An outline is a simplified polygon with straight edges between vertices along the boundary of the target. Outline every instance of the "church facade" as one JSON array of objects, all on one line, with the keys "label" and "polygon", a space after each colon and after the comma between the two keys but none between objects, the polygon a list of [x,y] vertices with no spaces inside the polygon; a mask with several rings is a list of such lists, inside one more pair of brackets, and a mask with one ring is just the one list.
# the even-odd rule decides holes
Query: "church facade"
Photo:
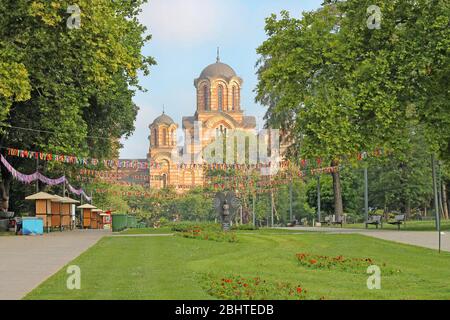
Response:
[{"label": "church facade", "polygon": [[[203,170],[180,167],[179,162],[173,160],[173,155],[183,154],[194,155],[200,151],[195,148],[205,148],[214,138],[222,134],[226,135],[230,130],[237,130],[254,134],[256,127],[256,117],[245,115],[241,105],[241,92],[243,81],[229,65],[221,62],[218,56],[217,61],[206,67],[194,81],[197,100],[194,116],[183,116],[182,127],[186,142],[181,151],[177,144],[176,132],[179,127],[169,116],[164,113],[153,121],[149,127],[150,131],[150,143],[149,152],[147,157],[150,163],[157,164],[157,166],[150,166],[150,187],[158,189],[171,186],[180,189],[187,189],[191,187],[202,186],[206,183]],[[200,141],[200,143],[190,143],[193,141]]]}]

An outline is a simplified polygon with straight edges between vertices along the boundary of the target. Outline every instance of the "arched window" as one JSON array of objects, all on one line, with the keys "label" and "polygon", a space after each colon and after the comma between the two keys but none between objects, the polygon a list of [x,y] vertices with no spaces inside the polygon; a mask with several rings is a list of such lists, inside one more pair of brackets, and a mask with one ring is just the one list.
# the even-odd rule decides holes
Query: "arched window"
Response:
[{"label": "arched window", "polygon": [[223,93],[224,89],[222,85],[219,85],[218,90],[218,109],[219,111],[223,111]]},{"label": "arched window", "polygon": [[237,100],[236,93],[236,88],[234,85],[232,88],[232,110],[235,111],[236,109]]},{"label": "arched window", "polygon": [[203,88],[204,104],[203,106],[205,111],[208,111],[209,109],[209,91],[207,86],[205,85]]},{"label": "arched window", "polygon": [[164,128],[162,134],[163,134],[162,145],[166,146],[167,144],[167,129]]},{"label": "arched window", "polygon": [[154,142],[154,146],[158,146],[158,133],[157,129],[155,129],[153,130]]},{"label": "arched window", "polygon": [[163,174],[162,177],[162,186],[163,188],[167,188],[168,180],[167,182],[168,178],[167,180],[167,174]]},{"label": "arched window", "polygon": [[172,129],[171,136],[171,144],[172,146],[176,144],[176,134],[174,129]]}]

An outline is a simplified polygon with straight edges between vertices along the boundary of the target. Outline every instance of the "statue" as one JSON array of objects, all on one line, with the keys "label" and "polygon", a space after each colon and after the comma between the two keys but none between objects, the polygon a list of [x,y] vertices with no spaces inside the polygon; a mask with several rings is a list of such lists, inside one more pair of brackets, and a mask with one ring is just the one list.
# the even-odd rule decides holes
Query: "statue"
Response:
[{"label": "statue", "polygon": [[232,217],[235,213],[235,211],[240,207],[240,202],[233,192],[224,193],[219,191],[215,196],[214,205],[220,217],[223,231],[230,231]]}]

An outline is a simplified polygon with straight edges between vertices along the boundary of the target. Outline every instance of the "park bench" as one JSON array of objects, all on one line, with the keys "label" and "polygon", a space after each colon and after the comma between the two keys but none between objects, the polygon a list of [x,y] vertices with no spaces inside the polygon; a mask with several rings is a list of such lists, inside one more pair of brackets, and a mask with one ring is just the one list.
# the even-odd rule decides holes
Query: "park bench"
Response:
[{"label": "park bench", "polygon": [[323,225],[328,225],[330,224],[331,216],[325,216],[323,221],[321,221],[319,222]]},{"label": "park bench", "polygon": [[296,220],[290,221],[288,224],[287,222],[287,227],[294,227],[298,224],[298,220],[294,219]]},{"label": "park bench", "polygon": [[344,218],[343,216],[340,216],[337,218],[336,219],[334,215],[332,220],[331,218],[330,220],[330,224],[335,225],[340,225],[342,229],[343,226]]},{"label": "park bench", "polygon": [[337,219],[335,215],[329,215],[324,218],[324,221],[321,222],[321,224],[328,225],[328,226],[335,225],[339,225],[342,227],[344,222],[344,218],[345,217],[341,216],[338,218]]},{"label": "park bench", "polygon": [[405,216],[406,215],[396,215],[394,219],[394,221],[389,221],[386,223],[393,225],[397,225],[399,231],[401,225],[406,223]]},{"label": "park bench", "polygon": [[381,226],[382,229],[382,216],[376,215],[374,216],[370,216],[366,222],[365,220],[365,226],[367,230],[369,224],[370,225],[375,225],[378,230],[378,226]]}]

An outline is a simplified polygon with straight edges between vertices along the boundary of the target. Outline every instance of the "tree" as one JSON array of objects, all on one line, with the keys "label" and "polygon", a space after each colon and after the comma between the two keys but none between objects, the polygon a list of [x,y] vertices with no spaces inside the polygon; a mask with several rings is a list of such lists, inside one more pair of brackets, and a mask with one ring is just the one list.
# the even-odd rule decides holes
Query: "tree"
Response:
[{"label": "tree", "polygon": [[[9,72],[0,71],[0,103],[2,107],[0,114],[0,147],[10,147],[99,158],[110,157],[118,148],[118,138],[129,135],[133,131],[137,108],[132,99],[136,90],[142,89],[138,84],[138,72],[148,75],[150,66],[155,63],[153,59],[142,55],[141,49],[150,39],[144,26],[139,23],[137,16],[145,0],[131,1],[81,0],[77,2],[81,11],[81,29],[67,29],[69,1],[43,1],[7,0],[0,3],[0,65],[12,66]],[[6,171],[2,169],[0,188],[3,209],[7,209],[12,178]],[[36,170],[35,164],[18,159],[10,159],[14,166],[27,172]],[[16,127],[30,128],[34,131],[20,129]],[[58,167],[54,167],[54,171],[58,173]],[[49,164],[43,163],[44,169]]]},{"label": "tree", "polygon": [[[321,157],[334,164],[343,156],[380,147],[386,147],[401,151],[401,146],[408,143],[409,136],[404,134],[404,128],[410,127],[411,118],[407,115],[412,109],[423,129],[428,143],[444,157],[449,151],[449,128],[450,114],[448,110],[449,93],[448,89],[450,34],[449,22],[450,4],[443,0],[428,1],[390,0],[377,1],[382,13],[381,29],[368,28],[367,21],[369,17],[367,3],[355,0],[327,0],[319,10],[304,13],[301,19],[291,18],[287,12],[282,12],[280,20],[274,14],[266,20],[266,31],[268,38],[257,50],[261,56],[258,73],[257,101],[268,107],[266,118],[268,125],[278,126],[293,137],[292,149],[301,151],[301,155],[308,158]],[[339,176],[334,178],[335,192],[335,207],[340,211]]]}]

